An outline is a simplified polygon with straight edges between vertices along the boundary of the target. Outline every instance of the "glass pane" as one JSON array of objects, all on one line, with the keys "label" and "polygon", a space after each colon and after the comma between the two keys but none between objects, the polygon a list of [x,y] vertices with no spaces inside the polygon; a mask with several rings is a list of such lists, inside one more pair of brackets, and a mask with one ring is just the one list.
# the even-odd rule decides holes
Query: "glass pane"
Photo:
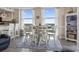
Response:
[{"label": "glass pane", "polygon": [[22,18],[32,18],[32,9],[25,9],[27,10],[23,10],[22,13]]},{"label": "glass pane", "polygon": [[55,17],[56,15],[55,8],[45,8],[44,11],[44,18],[51,17]]},{"label": "glass pane", "polygon": [[32,19],[23,19],[23,23],[32,24]]},{"label": "glass pane", "polygon": [[55,19],[45,19],[44,21],[45,23],[52,24],[52,23],[55,24]]}]

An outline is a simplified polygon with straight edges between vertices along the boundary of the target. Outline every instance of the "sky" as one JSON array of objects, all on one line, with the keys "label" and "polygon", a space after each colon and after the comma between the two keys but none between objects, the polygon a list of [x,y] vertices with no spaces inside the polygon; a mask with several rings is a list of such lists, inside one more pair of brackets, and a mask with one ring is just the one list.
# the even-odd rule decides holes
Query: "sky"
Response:
[{"label": "sky", "polygon": [[55,8],[45,8],[44,15],[45,17],[49,17],[56,16]]},{"label": "sky", "polygon": [[32,18],[32,9],[26,9],[28,10],[24,10],[22,13],[22,17],[25,18]]},{"label": "sky", "polygon": [[[44,18],[49,17],[56,16],[55,8],[46,8],[43,10],[45,10],[43,14]],[[32,18],[32,9],[27,9],[29,10],[24,10],[22,13],[22,18]],[[55,19],[46,19],[45,18],[44,23],[55,23]],[[24,23],[32,23],[32,19],[23,19]]]}]

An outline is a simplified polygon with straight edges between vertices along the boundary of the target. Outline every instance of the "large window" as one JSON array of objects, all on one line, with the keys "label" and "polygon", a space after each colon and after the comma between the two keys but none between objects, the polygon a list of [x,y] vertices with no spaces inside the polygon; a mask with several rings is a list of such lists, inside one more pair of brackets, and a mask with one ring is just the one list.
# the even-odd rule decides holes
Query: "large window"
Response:
[{"label": "large window", "polygon": [[32,13],[32,9],[25,9],[23,10],[22,11],[22,19],[24,24],[32,24],[32,16],[33,18]]},{"label": "large window", "polygon": [[48,32],[53,33],[55,33],[55,27],[54,27],[56,24],[56,9],[54,8],[43,8],[43,17],[42,15],[43,19],[43,23],[48,27]]},{"label": "large window", "polygon": [[22,9],[21,13],[21,17],[22,23],[21,21],[22,25],[22,29],[23,28],[25,32],[27,32],[31,31],[31,27],[33,18],[33,11],[32,13],[33,9],[29,8],[31,9]]},{"label": "large window", "polygon": [[56,12],[55,8],[44,8],[43,10],[43,14],[44,24],[55,24],[56,16]]}]

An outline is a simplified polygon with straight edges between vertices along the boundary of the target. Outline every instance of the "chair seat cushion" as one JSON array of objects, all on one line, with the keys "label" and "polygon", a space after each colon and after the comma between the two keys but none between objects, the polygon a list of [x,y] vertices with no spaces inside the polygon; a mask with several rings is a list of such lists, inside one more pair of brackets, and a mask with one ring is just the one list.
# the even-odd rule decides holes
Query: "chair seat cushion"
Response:
[{"label": "chair seat cushion", "polygon": [[10,37],[9,36],[5,34],[1,34],[0,37],[0,51],[2,51],[6,49],[6,47],[7,49],[10,43]]},{"label": "chair seat cushion", "polygon": [[1,40],[0,38],[0,45],[3,44],[11,42],[10,41],[10,40],[6,38],[2,38]]}]

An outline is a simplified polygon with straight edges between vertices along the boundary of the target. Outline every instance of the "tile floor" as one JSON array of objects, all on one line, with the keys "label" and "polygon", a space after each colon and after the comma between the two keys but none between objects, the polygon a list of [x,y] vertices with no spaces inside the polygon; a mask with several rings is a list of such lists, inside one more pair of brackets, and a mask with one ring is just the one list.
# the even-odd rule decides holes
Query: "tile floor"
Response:
[{"label": "tile floor", "polygon": [[57,37],[55,41],[53,38],[50,39],[48,43],[47,48],[36,48],[30,47],[28,42],[27,41],[28,39],[24,36],[20,37],[19,37],[15,39],[12,39],[10,43],[10,46],[5,50],[2,52],[50,52],[57,51],[55,52],[60,51],[64,48],[65,49],[67,49],[75,51],[76,49],[76,43],[74,42],[67,41],[63,39],[57,39]]}]

